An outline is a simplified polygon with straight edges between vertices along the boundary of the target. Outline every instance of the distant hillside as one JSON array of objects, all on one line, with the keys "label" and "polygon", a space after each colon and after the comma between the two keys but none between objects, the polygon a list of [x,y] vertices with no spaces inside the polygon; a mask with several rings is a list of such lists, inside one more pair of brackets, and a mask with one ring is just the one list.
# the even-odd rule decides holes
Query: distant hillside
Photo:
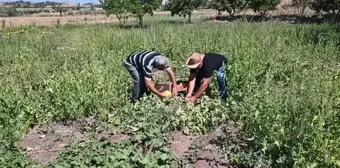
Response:
[{"label": "distant hillside", "polygon": [[0,6],[4,7],[5,6],[9,7],[22,8],[42,8],[54,6],[59,5],[63,7],[77,7],[75,6],[86,7],[93,6],[97,8],[100,8],[101,6],[101,4],[87,3],[82,5],[74,3],[66,2],[68,3],[62,3],[50,1],[40,2],[36,3],[28,1],[24,1],[20,0],[22,1],[8,2],[4,2],[0,3]]},{"label": "distant hillside", "polygon": [[102,14],[106,12],[103,9],[101,4],[88,3],[80,5],[78,2],[78,4],[74,3],[62,3],[50,1],[40,2],[34,3],[34,2],[19,0],[21,1],[9,2],[4,2],[0,3],[0,17],[6,17],[21,16],[34,14],[38,13],[42,13],[48,16],[47,12],[48,13],[60,13],[60,16],[62,16],[64,12],[68,15],[81,14],[79,15],[86,14]]}]

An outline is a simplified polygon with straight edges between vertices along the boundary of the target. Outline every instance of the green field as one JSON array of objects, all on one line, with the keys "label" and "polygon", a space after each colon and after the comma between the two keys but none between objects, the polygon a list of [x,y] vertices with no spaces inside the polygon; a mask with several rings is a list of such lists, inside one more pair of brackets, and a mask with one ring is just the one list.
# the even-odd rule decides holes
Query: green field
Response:
[{"label": "green field", "polygon": [[[149,28],[143,29],[122,29],[112,25],[68,25],[58,28],[47,28],[35,27],[8,29],[2,31],[3,36],[0,40],[0,128],[1,132],[0,167],[178,167],[193,164],[189,157],[175,158],[170,147],[172,132],[181,131],[189,135],[202,135],[214,131],[218,126],[227,124],[233,121],[238,127],[242,142],[227,137],[236,136],[225,132],[218,143],[214,144],[230,163],[236,167],[254,167],[260,164],[270,167],[340,167],[340,72],[339,27],[328,25],[269,23],[248,23],[244,22],[222,23],[203,22],[196,20],[194,24],[183,24],[177,21],[169,22],[161,22],[163,18],[145,18]],[[214,98],[204,96],[194,105],[185,103],[182,96],[163,99],[150,95],[139,104],[133,105],[129,103],[129,89],[132,85],[132,80],[122,63],[131,52],[139,50],[148,50],[153,48],[168,56],[178,78],[187,78],[188,70],[184,65],[186,58],[193,52],[198,51],[222,53],[228,57],[230,69],[228,76],[228,84],[230,96],[227,102],[221,102],[218,98],[216,80],[212,84]],[[29,129],[56,121],[66,121],[76,123],[70,119],[95,116],[94,123],[80,121],[84,136],[69,143],[65,150],[59,153],[58,158],[44,165],[36,162],[25,154],[25,149],[18,146]],[[96,140],[96,134],[110,130],[114,134],[125,134],[131,136],[128,140],[112,143],[108,140]]]}]

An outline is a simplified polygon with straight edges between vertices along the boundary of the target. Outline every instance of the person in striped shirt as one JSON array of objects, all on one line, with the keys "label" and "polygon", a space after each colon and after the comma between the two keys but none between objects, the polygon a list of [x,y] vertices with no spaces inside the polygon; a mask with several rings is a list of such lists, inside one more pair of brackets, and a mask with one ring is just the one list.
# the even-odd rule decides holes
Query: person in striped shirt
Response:
[{"label": "person in striped shirt", "polygon": [[138,52],[134,52],[130,54],[127,58],[125,62],[126,67],[133,79],[134,86],[132,92],[131,101],[134,103],[138,101],[148,89],[155,94],[160,97],[166,97],[166,92],[160,92],[155,88],[151,82],[152,78],[152,70],[155,68],[159,70],[165,70],[169,75],[173,84],[172,94],[177,96],[177,84],[174,72],[172,70],[169,61],[167,57],[157,52],[153,51],[142,51]]}]

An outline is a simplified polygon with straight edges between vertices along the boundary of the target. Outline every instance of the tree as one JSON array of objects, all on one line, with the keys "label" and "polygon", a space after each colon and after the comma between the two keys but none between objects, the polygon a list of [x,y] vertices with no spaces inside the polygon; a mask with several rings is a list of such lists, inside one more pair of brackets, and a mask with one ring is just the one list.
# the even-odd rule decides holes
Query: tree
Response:
[{"label": "tree", "polygon": [[81,8],[80,3],[78,3],[76,9],[76,10],[80,10]]},{"label": "tree", "polygon": [[107,12],[108,15],[113,14],[117,16],[119,20],[125,15],[124,19],[126,17],[127,13],[131,13],[135,15],[138,19],[139,21],[139,26],[143,27],[143,17],[146,13],[147,14],[153,15],[153,11],[158,8],[161,4],[163,0],[100,0],[101,4],[103,5],[103,9]]},{"label": "tree", "polygon": [[61,3],[57,3],[59,4],[53,6],[53,9],[60,13],[60,17],[62,17],[62,13],[67,11],[67,8],[63,7]]},{"label": "tree", "polygon": [[129,0],[131,5],[131,13],[135,15],[138,18],[139,22],[139,26],[142,27],[143,25],[143,16],[146,14],[151,14],[149,15],[153,16],[153,11],[157,9],[161,6],[162,2],[162,0]]},{"label": "tree", "polygon": [[186,17],[188,14],[188,23],[191,23],[192,11],[196,9],[203,4],[204,0],[169,0],[168,4],[169,9],[171,12],[171,16],[178,15],[181,17]]},{"label": "tree", "polygon": [[250,0],[249,3],[249,7],[254,10],[255,13],[260,12],[261,15],[265,15],[267,11],[274,10],[276,7],[280,2],[280,0]]},{"label": "tree", "polygon": [[292,0],[292,5],[295,6],[298,11],[298,15],[301,16],[305,15],[304,14],[305,9],[307,8],[309,4],[309,0]]},{"label": "tree", "polygon": [[219,11],[227,11],[229,14],[229,16],[233,16],[237,8],[238,8],[242,9],[246,7],[247,3],[247,1],[243,0],[212,0],[211,3],[211,8],[215,9]]},{"label": "tree", "polygon": [[340,13],[340,0],[315,0],[311,2],[310,3],[310,8],[314,10],[318,13],[320,14],[322,10],[328,14],[335,15],[339,15]]},{"label": "tree", "polygon": [[90,10],[93,11],[95,11],[95,8],[93,4],[90,5]]},{"label": "tree", "polygon": [[18,11],[15,9],[17,8],[12,6],[8,8],[5,8],[5,13],[6,13],[8,17],[13,17],[18,15]]},{"label": "tree", "polygon": [[122,25],[122,18],[124,19],[124,23],[125,25],[125,21],[128,17],[129,16],[128,13],[130,10],[131,6],[130,1],[126,0],[100,0],[100,2],[102,5],[104,10],[106,11],[108,17],[109,16],[112,14],[116,15],[117,19],[118,18],[120,25]]}]

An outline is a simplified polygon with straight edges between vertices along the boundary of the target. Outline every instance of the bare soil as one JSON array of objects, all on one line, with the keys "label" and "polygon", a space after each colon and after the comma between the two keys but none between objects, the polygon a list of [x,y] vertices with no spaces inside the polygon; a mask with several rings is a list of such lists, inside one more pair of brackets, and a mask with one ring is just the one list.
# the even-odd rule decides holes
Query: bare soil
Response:
[{"label": "bare soil", "polygon": [[[24,25],[35,25],[51,27],[58,24],[62,25],[67,24],[92,24],[119,23],[118,19],[113,15],[107,17],[106,14],[102,14],[72,15],[63,15],[62,17],[57,13],[39,13],[35,14],[17,17],[0,17],[0,20],[5,20],[5,27],[14,27]],[[267,21],[281,21],[285,22],[294,20],[295,22],[296,18],[288,18],[284,16],[294,15],[296,16],[298,14],[296,8],[291,6],[291,0],[282,0],[280,4],[276,8],[276,9],[267,13],[269,15]],[[209,9],[201,9],[199,10],[194,10],[192,14],[200,15],[203,17],[211,18],[209,19],[219,22],[225,22],[231,20],[218,18],[215,20],[213,18],[218,16],[217,10]],[[259,16],[254,11],[250,9],[240,11],[236,10],[235,15],[242,16],[246,15],[249,16]],[[304,16],[312,16],[315,12],[307,7],[304,13]],[[157,15],[166,15],[170,16],[170,11],[155,11],[154,14]],[[224,17],[229,16],[228,12],[222,12],[220,16]],[[133,21],[137,19],[131,16],[128,21]]]},{"label": "bare soil", "polygon": [[[41,13],[39,14],[34,14],[25,16],[13,17],[0,17],[0,20],[5,20],[5,27],[15,27],[25,25],[34,25],[51,27],[58,24],[62,25],[67,24],[96,24],[113,23],[117,23],[119,22],[117,18],[116,17],[112,15],[108,17],[104,14],[100,14],[76,15],[63,15],[62,17],[57,13]],[[192,12],[195,14],[199,14],[211,16],[217,13],[216,12],[215,10],[196,10]],[[157,15],[170,15],[170,11],[155,11],[154,14]],[[130,16],[129,21],[137,20],[135,18],[131,17]]]},{"label": "bare soil", "polygon": [[186,153],[189,149],[189,148],[197,137],[198,136],[187,136],[179,132],[175,132],[177,133],[173,133],[172,137],[171,148],[173,152],[176,157],[181,157],[186,154]]},{"label": "bare soil", "polygon": [[[229,123],[221,126],[211,133],[200,136],[188,136],[181,133],[173,133],[172,137],[171,148],[175,157],[181,160],[187,164],[191,165],[195,168],[235,168],[231,161],[224,157],[223,153],[220,148],[221,145],[219,140],[223,139],[223,136],[232,136],[232,138],[236,140],[241,138],[239,130],[234,123]],[[226,130],[231,134],[226,135],[224,130]]]},{"label": "bare soil", "polygon": [[[28,156],[35,161],[40,164],[46,164],[56,159],[59,153],[66,149],[70,143],[79,140],[84,137],[85,137],[86,133],[99,131],[94,129],[99,128],[98,123],[99,122],[95,117],[91,116],[89,117],[85,117],[74,120],[72,120],[47,124],[31,129],[20,143],[20,147],[24,148]],[[113,143],[116,143],[124,140],[128,140],[131,136],[126,134],[115,134],[109,131],[104,131],[95,136],[98,140],[102,140],[106,139]]]},{"label": "bare soil", "polygon": [[[57,122],[43,125],[39,127],[31,129],[20,143],[20,146],[26,150],[27,155],[38,163],[43,164],[47,164],[57,158],[59,153],[66,149],[70,143],[79,140],[92,132],[98,141],[104,140],[108,140],[113,143],[129,140],[132,135],[121,133],[113,133],[111,130],[105,129],[101,131],[96,130],[100,127],[100,121],[93,117],[84,117],[74,120],[70,120],[62,122]],[[223,145],[225,138],[231,139],[239,144],[242,144],[242,136],[237,126],[233,123],[228,123],[217,128],[216,130],[204,135],[198,136],[193,136],[185,135],[181,132],[173,132],[171,140],[171,149],[176,159],[180,160],[186,165],[188,164],[195,168],[235,168],[231,161],[223,155],[224,152],[220,149]]]},{"label": "bare soil", "polygon": [[55,124],[44,125],[38,128],[32,129],[25,137],[23,141],[21,141],[20,146],[26,150],[29,157],[41,164],[45,164],[57,158],[58,152],[64,150],[68,143],[72,140],[76,140],[82,138],[83,134],[72,126],[67,126],[60,124],[55,123]]},{"label": "bare soil", "polygon": [[63,16],[64,17],[56,16],[50,16],[46,17],[36,16],[31,16],[11,17],[4,17],[0,18],[0,20],[5,20],[5,27],[15,27],[25,25],[32,25],[45,26],[50,27],[58,24],[63,25],[68,23],[73,24],[82,24],[109,23],[115,23],[119,20],[114,17],[107,17],[106,15],[100,14],[98,15],[83,15]]},{"label": "bare soil", "polygon": [[104,132],[102,133],[101,133],[96,136],[98,140],[108,140],[113,143],[117,143],[121,141],[129,140],[131,137],[131,135],[121,133],[119,134],[115,134],[108,132]]}]

